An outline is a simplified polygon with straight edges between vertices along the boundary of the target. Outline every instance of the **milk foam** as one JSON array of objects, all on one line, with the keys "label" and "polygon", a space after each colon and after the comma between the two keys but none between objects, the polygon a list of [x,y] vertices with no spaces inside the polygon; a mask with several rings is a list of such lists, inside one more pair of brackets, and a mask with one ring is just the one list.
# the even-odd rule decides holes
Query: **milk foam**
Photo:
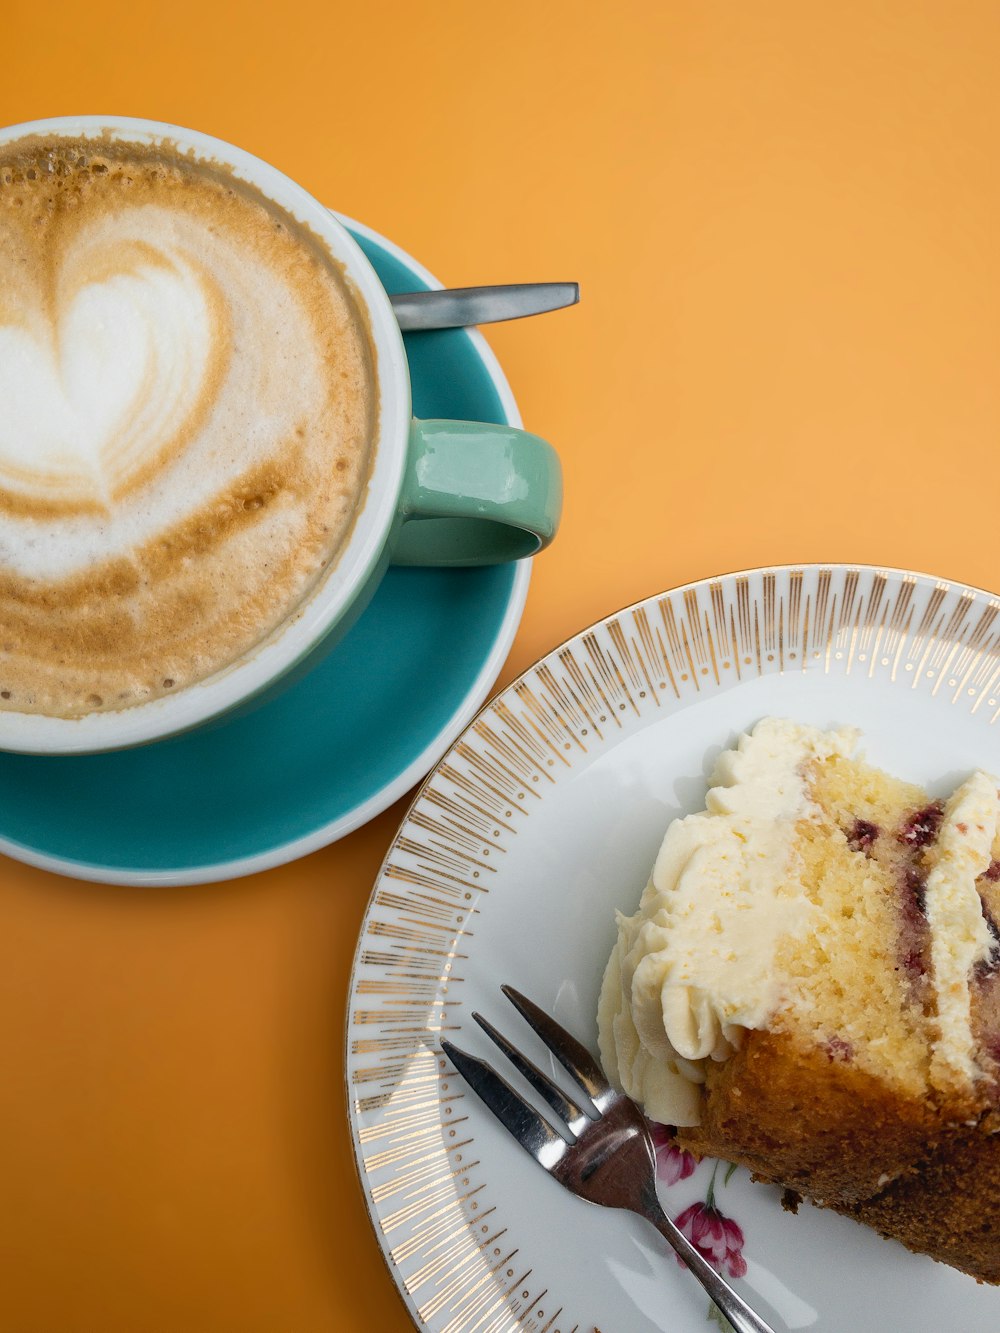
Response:
[{"label": "milk foam", "polygon": [[365,321],[334,261],[288,215],[253,190],[177,155],[127,146],[15,145],[0,155],[0,526],[0,706],[68,714],[133,703],[199,679],[244,654],[278,625],[334,559],[363,496],[374,430],[373,356]]},{"label": "milk foam", "polygon": [[[91,283],[60,305],[55,331],[25,307],[23,324],[0,328],[0,398],[9,408],[0,421],[0,474],[8,486],[43,502],[57,491],[68,500],[77,495],[111,503],[116,486],[162,437],[173,433],[175,416],[182,418],[199,395],[214,336],[204,295],[192,275],[152,268]],[[144,432],[128,431],[129,423],[138,411],[146,417]],[[33,562],[16,561],[23,572],[54,574],[54,566],[39,572]],[[73,564],[89,562],[83,552],[60,551]]]}]

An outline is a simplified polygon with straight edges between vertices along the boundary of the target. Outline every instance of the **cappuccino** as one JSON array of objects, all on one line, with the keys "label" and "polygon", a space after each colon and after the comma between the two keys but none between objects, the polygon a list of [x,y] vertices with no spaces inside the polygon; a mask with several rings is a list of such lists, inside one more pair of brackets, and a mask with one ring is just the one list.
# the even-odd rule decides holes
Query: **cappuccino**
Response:
[{"label": "cappuccino", "polygon": [[335,564],[363,501],[372,464],[378,411],[374,349],[365,313],[339,265],[309,229],[226,168],[170,146],[45,136],[0,145],[0,709],[68,717],[132,706],[188,687],[243,659],[286,624]]}]

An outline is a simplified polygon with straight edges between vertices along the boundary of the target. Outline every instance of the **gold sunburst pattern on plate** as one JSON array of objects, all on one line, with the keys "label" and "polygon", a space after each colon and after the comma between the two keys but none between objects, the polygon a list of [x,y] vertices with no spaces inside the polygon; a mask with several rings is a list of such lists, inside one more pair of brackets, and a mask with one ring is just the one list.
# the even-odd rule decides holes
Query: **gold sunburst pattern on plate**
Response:
[{"label": "gold sunburst pattern on plate", "polygon": [[437,1333],[580,1332],[594,1323],[567,1317],[573,1293],[551,1293],[514,1240],[511,1220],[493,1198],[467,1112],[464,1086],[437,1051],[441,1035],[458,1031],[479,919],[496,887],[498,868],[528,819],[565,778],[630,729],[751,679],[780,673],[857,674],[940,697],[995,724],[1000,714],[1000,600],[975,589],[901,571],[837,566],[748,571],[694,584],[643,601],[598,623],[549,654],[486,706],[419,791],[385,860],[366,915],[354,970],[348,1036],[349,1095],[359,1172],[384,1254],[418,1324]]}]

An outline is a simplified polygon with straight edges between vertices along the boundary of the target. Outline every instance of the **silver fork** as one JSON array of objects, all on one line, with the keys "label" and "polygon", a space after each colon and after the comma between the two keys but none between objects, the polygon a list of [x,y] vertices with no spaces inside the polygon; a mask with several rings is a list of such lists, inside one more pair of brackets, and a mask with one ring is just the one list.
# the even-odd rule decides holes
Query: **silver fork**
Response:
[{"label": "silver fork", "polygon": [[774,1333],[702,1256],[661,1209],[655,1191],[655,1154],[646,1121],[636,1104],[609,1084],[597,1063],[584,1046],[531,1001],[507,984],[500,989],[588,1097],[593,1109],[581,1109],[478,1012],[472,1017],[560,1118],[572,1138],[568,1142],[486,1062],[442,1040],[441,1047],[466,1082],[527,1152],[572,1193],[589,1202],[635,1212],[652,1223],[688,1266],[737,1333]]}]

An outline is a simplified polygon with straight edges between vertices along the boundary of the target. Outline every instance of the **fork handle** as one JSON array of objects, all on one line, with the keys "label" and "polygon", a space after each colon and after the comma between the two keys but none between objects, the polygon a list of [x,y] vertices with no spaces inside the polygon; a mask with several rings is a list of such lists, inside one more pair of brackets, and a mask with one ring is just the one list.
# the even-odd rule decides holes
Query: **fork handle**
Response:
[{"label": "fork handle", "polygon": [[736,1333],[775,1333],[770,1325],[757,1315],[691,1243],[665,1214],[655,1197],[644,1198],[641,1206],[633,1210],[651,1222],[692,1272],[733,1328]]}]

